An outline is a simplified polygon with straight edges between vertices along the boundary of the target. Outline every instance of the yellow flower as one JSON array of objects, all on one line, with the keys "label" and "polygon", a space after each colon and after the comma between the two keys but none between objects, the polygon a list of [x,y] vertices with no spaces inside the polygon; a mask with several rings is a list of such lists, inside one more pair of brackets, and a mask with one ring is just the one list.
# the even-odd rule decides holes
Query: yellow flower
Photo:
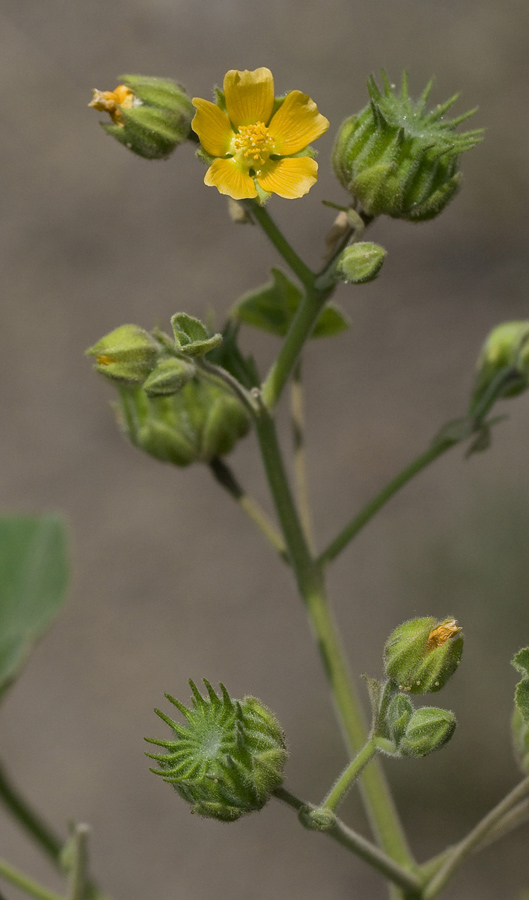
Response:
[{"label": "yellow flower", "polygon": [[215,158],[204,179],[206,185],[218,187],[219,192],[238,200],[258,197],[257,184],[264,193],[276,193],[285,198],[298,198],[307,193],[317,180],[317,163],[309,155],[308,145],[323,134],[329,127],[329,121],[319,113],[316,105],[309,96],[299,91],[292,91],[278,104],[274,98],[274,83],[272,74],[268,68],[262,67],[252,71],[231,70],[226,73],[223,84],[226,112],[214,103],[200,98],[192,98],[197,112],[191,124],[207,156]]},{"label": "yellow flower", "polygon": [[119,85],[112,91],[100,91],[96,89],[93,90],[93,100],[87,105],[100,111],[108,112],[114,123],[118,125],[123,125],[120,108],[129,109],[138,104],[133,91],[125,85]]}]

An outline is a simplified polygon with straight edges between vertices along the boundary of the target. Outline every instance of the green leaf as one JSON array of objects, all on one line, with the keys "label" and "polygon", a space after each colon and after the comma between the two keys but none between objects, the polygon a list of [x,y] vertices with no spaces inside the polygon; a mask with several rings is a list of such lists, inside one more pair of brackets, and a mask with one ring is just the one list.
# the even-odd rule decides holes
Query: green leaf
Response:
[{"label": "green leaf", "polygon": [[14,516],[0,518],[0,696],[21,670],[36,640],[43,634],[58,612],[64,600],[68,577],[68,570],[65,526],[58,517],[49,515],[36,517]]},{"label": "green leaf", "polygon": [[[272,268],[272,281],[245,294],[237,304],[232,312],[232,316],[245,324],[282,337],[286,335],[302,299],[302,292],[281,270]],[[327,304],[322,311],[316,323],[312,337],[323,337],[336,335],[348,328],[350,323],[344,313],[335,304]]]},{"label": "green leaf", "polygon": [[529,678],[529,647],[520,650],[514,657],[512,661],[512,664],[520,674]]}]

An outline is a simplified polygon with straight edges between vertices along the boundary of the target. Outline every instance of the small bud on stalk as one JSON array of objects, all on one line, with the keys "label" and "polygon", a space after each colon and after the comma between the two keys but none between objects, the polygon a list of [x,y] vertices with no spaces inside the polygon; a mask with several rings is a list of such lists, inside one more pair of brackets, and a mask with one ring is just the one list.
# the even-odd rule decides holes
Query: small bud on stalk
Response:
[{"label": "small bud on stalk", "polygon": [[360,284],[374,280],[378,275],[382,267],[386,254],[385,249],[375,243],[367,242],[359,242],[345,248],[338,258],[336,270],[339,278],[347,283]]},{"label": "small bud on stalk", "polygon": [[477,373],[471,407],[473,410],[496,384],[498,391],[495,398],[516,396],[529,387],[529,321],[504,322],[491,331],[481,351],[477,365]]},{"label": "small bud on stalk", "polygon": [[456,100],[456,95],[426,114],[424,108],[433,83],[428,84],[418,103],[408,97],[407,76],[403,75],[400,94],[396,94],[383,71],[384,88],[381,92],[372,76],[368,81],[369,103],[360,113],[345,120],[338,133],[333,152],[333,162],[336,174],[342,184],[360,204],[368,216],[386,215],[417,222],[431,219],[440,213],[457,191],[462,176],[458,170],[460,154],[470,149],[482,139],[482,129],[457,134],[454,129],[472,114],[474,110],[451,120],[442,118]]},{"label": "small bud on stalk", "polygon": [[272,792],[282,784],[284,767],[288,755],[283,732],[273,713],[254,697],[245,697],[242,701],[232,700],[222,683],[220,698],[204,678],[208,696],[204,698],[191,680],[193,699],[190,709],[167,694],[167,699],[181,712],[187,721],[185,725],[177,723],[157,709],[156,714],[174,731],[174,738],[167,741],[149,738],[149,742],[165,749],[164,754],[146,754],[159,763],[159,768],[151,770],[173,786],[182,797],[192,805],[192,812],[222,821],[233,821],[248,813],[259,810],[267,803]]},{"label": "small bud on stalk", "polygon": [[134,75],[121,76],[122,83],[112,91],[95,91],[89,106],[109,114],[114,124],[101,123],[104,130],[133,152],[147,159],[162,159],[168,157],[182,142],[195,139],[190,124],[195,112],[190,99],[182,86],[172,80]]},{"label": "small bud on stalk", "polygon": [[463,634],[455,619],[451,618],[438,622],[432,617],[409,620],[397,628],[387,640],[384,653],[387,676],[398,684],[399,689],[418,694],[433,692],[440,690],[455,671],[460,661],[463,649]]},{"label": "small bud on stalk", "polygon": [[419,758],[426,756],[435,751],[442,748],[451,738],[456,727],[456,720],[454,714],[450,711],[438,708],[423,707],[415,711],[409,721],[404,735],[398,746],[399,754],[403,756]]}]

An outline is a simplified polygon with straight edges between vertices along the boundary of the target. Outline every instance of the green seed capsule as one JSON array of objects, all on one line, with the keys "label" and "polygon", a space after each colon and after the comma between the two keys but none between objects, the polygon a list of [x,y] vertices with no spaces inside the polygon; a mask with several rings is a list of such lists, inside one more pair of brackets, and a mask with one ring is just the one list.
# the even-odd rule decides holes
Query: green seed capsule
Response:
[{"label": "green seed capsule", "polygon": [[164,748],[164,754],[146,754],[157,762],[160,768],[151,770],[173,786],[182,797],[192,805],[192,812],[222,821],[233,821],[248,813],[259,810],[266,804],[271,794],[283,782],[283,769],[288,755],[282,730],[274,714],[256,698],[246,697],[242,701],[232,700],[222,684],[220,697],[204,678],[207,694],[204,698],[191,680],[193,695],[191,707],[187,707],[167,694],[167,698],[186,718],[186,725],[177,723],[158,710],[157,714],[173,730],[174,738],[166,741],[148,738],[149,742]]}]

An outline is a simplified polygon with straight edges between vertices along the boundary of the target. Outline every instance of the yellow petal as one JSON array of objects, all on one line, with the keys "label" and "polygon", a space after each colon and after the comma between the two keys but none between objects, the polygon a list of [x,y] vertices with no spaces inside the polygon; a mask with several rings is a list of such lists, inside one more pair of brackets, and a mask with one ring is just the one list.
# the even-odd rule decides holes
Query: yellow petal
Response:
[{"label": "yellow petal", "polygon": [[317,180],[318,165],[314,159],[307,157],[298,157],[276,160],[269,160],[256,179],[261,187],[266,191],[275,193],[282,197],[289,199],[300,198],[310,190]]},{"label": "yellow petal", "polygon": [[232,123],[236,126],[252,124],[259,122],[267,123],[272,113],[274,101],[274,83],[271,71],[264,66],[253,71],[246,70],[242,71],[231,70],[226,73],[223,84],[228,115]]},{"label": "yellow petal", "polygon": [[228,152],[231,139],[233,138],[233,132],[227,116],[215,103],[199,98],[193,98],[192,102],[198,110],[190,125],[198,136],[205,151],[213,156],[222,157]]},{"label": "yellow petal", "polygon": [[308,95],[298,91],[292,91],[287,96],[282,104],[271,120],[269,130],[274,139],[274,152],[285,156],[293,154],[302,150],[319,137],[328,129],[330,122],[318,112],[317,106]]},{"label": "yellow petal", "polygon": [[234,159],[216,159],[206,173],[204,180],[205,184],[209,186],[215,186],[221,194],[225,194],[236,200],[255,198],[257,193],[253,180],[246,172],[242,170]]}]

